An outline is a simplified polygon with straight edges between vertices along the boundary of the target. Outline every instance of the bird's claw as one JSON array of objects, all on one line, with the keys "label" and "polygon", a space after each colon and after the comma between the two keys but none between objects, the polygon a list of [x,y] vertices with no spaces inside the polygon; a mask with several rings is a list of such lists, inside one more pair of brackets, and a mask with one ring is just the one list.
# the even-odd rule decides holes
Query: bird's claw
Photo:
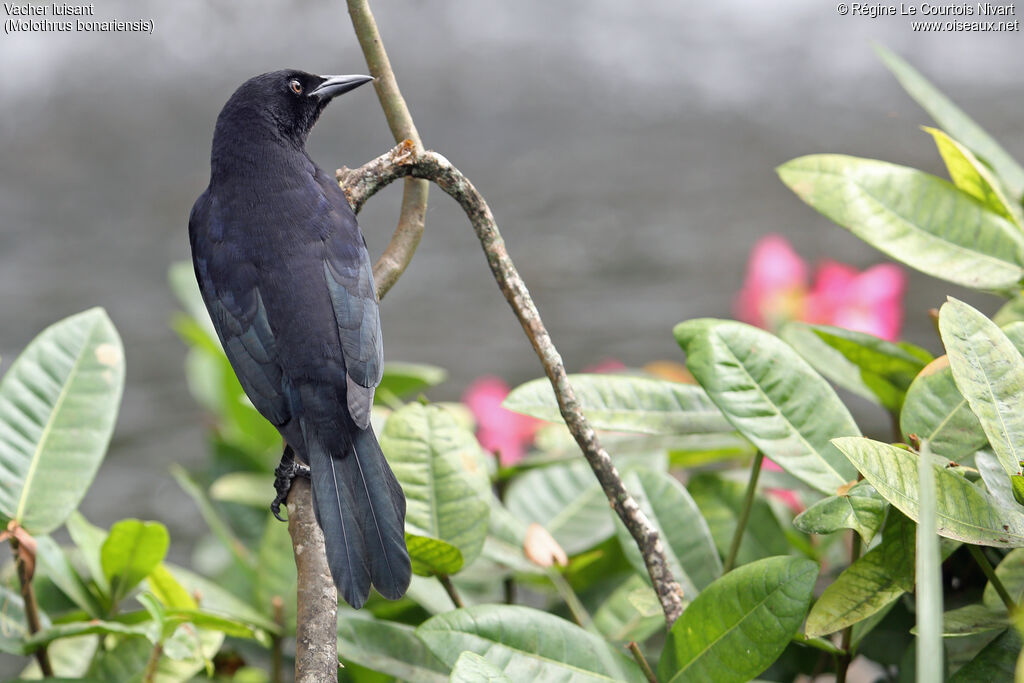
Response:
[{"label": "bird's claw", "polygon": [[281,505],[286,502],[289,493],[294,479],[299,476],[310,479],[310,469],[308,465],[296,461],[291,447],[287,446],[275,471],[275,477],[274,486],[276,495],[270,506],[271,511],[278,520],[283,522],[287,520],[280,515]]}]

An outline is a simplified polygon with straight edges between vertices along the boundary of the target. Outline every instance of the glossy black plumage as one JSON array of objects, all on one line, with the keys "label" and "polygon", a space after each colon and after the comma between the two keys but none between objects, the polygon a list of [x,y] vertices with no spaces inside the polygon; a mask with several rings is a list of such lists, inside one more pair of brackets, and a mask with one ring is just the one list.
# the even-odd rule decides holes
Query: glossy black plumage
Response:
[{"label": "glossy black plumage", "polygon": [[405,498],[380,449],[369,421],[374,389],[381,379],[382,350],[379,315],[369,255],[354,215],[337,183],[313,163],[304,148],[307,135],[328,101],[370,79],[363,77],[323,77],[288,69],[258,76],[241,85],[223,108],[214,130],[210,184],[194,205],[189,224],[193,260],[200,289],[224,349],[248,397],[310,467],[317,516],[325,535],[328,559],[334,581],[345,600],[357,609],[366,601],[371,582],[383,596],[396,600],[406,591],[410,578],[410,563],[404,541]]}]

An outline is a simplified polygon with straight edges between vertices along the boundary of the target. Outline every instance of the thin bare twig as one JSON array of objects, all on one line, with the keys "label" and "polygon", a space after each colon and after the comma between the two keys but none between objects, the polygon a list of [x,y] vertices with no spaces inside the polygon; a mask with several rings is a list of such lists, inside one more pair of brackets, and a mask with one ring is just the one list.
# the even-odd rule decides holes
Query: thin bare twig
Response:
[{"label": "thin bare twig", "polygon": [[[395,141],[411,140],[416,149],[423,150],[422,142],[405,101],[400,92],[374,18],[367,0],[347,0],[348,9],[355,32],[371,75],[375,77],[374,86]],[[374,266],[373,274],[379,298],[383,298],[407,267],[421,239],[424,228],[429,186],[427,181],[409,177],[405,181],[399,222],[388,245]]]},{"label": "thin bare twig", "polygon": [[682,614],[682,590],[671,573],[658,532],[626,489],[610,457],[585,418],[566,373],[563,362],[546,329],[525,285],[508,254],[490,209],[480,194],[467,178],[445,158],[433,152],[418,153],[411,141],[406,141],[389,152],[354,170],[342,169],[338,171],[338,178],[354,210],[358,211],[367,199],[389,183],[401,177],[414,176],[431,180],[459,203],[469,219],[485,252],[491,270],[507,301],[513,309],[542,364],[554,390],[563,419],[576,440],[616,513],[621,518],[640,549],[669,626]]},{"label": "thin bare twig", "polygon": [[315,517],[310,482],[301,476],[293,480],[287,501],[289,533],[292,539],[297,572],[297,611],[295,677],[296,683],[314,683],[337,680],[338,668],[337,639],[337,594],[327,562],[323,533]]},{"label": "thin bare twig", "polygon": [[[10,543],[14,557],[29,634],[37,633],[42,629],[39,610],[33,587],[36,551],[36,540],[12,519],[3,535]],[[47,646],[43,643],[33,652],[43,675],[49,677],[54,675],[48,654]]]},{"label": "thin bare twig", "polygon": [[649,683],[658,683],[657,677],[640,649],[638,644],[634,641],[630,641],[627,645],[627,647],[640,667],[645,677]]}]

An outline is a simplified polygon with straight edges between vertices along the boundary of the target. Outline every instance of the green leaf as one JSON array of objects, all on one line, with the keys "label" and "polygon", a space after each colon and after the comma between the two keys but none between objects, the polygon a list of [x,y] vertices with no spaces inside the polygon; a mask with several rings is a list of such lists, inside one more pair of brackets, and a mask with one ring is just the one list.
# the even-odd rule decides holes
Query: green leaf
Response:
[{"label": "green leaf", "polygon": [[932,276],[971,288],[1003,292],[1014,290],[1024,275],[1021,230],[1005,219],[989,211],[974,198],[944,180],[915,169],[874,160],[838,155],[812,155],[791,160],[777,169],[781,178],[801,199],[838,224],[889,256]]},{"label": "green leaf", "polygon": [[361,612],[342,608],[338,621],[338,650],[340,658],[399,679],[427,683],[442,683],[448,680],[449,667],[436,658],[417,636],[415,628],[401,623],[374,619]]},{"label": "green leaf", "polygon": [[828,441],[836,435],[860,435],[859,431],[848,411],[825,380],[788,345],[773,335],[743,323],[710,319],[696,319],[677,325],[674,330],[675,337],[687,355],[687,366],[722,412],[738,431],[789,473],[815,488],[830,494],[855,477],[855,470]]},{"label": "green leaf", "polygon": [[912,590],[914,579],[914,525],[902,515],[893,514],[887,523],[881,542],[850,565],[827,587],[811,609],[805,627],[806,635],[813,637],[825,636],[862,621],[885,608],[905,592]]},{"label": "green leaf", "polygon": [[1014,508],[1018,505],[1014,498],[1011,478],[1007,478],[1001,465],[995,455],[986,450],[979,450],[975,455],[975,465],[988,491],[995,500],[1001,505],[1008,508]]},{"label": "green leaf", "polygon": [[507,605],[478,605],[435,616],[420,625],[416,633],[442,662],[453,667],[464,650],[486,655],[489,661],[511,679],[517,681],[554,680],[576,683],[604,681],[647,681],[637,665],[604,640],[571,623],[547,613],[527,607]]},{"label": "green leaf", "polygon": [[464,563],[462,555],[458,548],[442,540],[414,534],[406,533],[405,538],[408,551],[411,559],[413,572],[421,576],[450,575],[457,573],[462,569]]},{"label": "green leaf", "polygon": [[538,523],[549,532],[568,554],[577,554],[594,546],[615,533],[614,517],[605,494],[587,463],[578,461],[570,464],[550,466],[531,470],[514,480],[506,490],[505,505],[514,516],[526,523]]},{"label": "green leaf", "polygon": [[942,636],[943,593],[939,541],[936,531],[937,518],[935,488],[935,469],[932,464],[928,442],[924,440],[918,460],[919,521],[916,530],[915,577],[916,581],[915,602],[917,627],[916,658],[916,674],[919,681],[942,681],[944,654]]},{"label": "green leaf", "polygon": [[0,467],[5,473],[0,479],[0,523],[14,520],[34,536],[49,533],[61,525],[78,505],[95,476],[110,441],[124,385],[124,351],[116,330],[104,310],[96,307],[55,324],[40,333],[16,359],[0,383]]},{"label": "green leaf", "polygon": [[41,536],[36,538],[37,545],[36,554],[36,569],[48,578],[77,606],[83,610],[93,619],[97,619],[104,615],[105,611],[97,596],[92,593],[85,581],[73,566],[61,548],[49,536]]},{"label": "green leaf", "polygon": [[[568,378],[588,420],[595,429],[653,434],[680,434],[732,432],[730,424],[702,389],[695,385],[623,375],[595,374],[575,374]],[[540,378],[512,389],[502,405],[510,410],[553,422],[561,422],[562,418],[551,385],[547,378]]]},{"label": "green leaf", "polygon": [[134,519],[127,519],[118,522],[113,525],[101,549],[101,560],[103,572],[111,587],[112,602],[115,604],[137,585],[161,563],[165,556],[169,546],[169,535],[165,526],[158,522],[144,522]]},{"label": "green leaf", "polygon": [[75,511],[69,517],[66,523],[66,527],[84,562],[89,571],[90,575],[103,595],[109,596],[109,585],[103,572],[100,556],[100,550],[107,537],[106,531],[92,524],[80,513]]},{"label": "green leaf", "polygon": [[1014,629],[1010,628],[986,646],[970,661],[949,678],[950,683],[971,683],[979,681],[1010,681],[1014,679],[1018,656],[1021,654],[1022,642],[1020,634]]},{"label": "green leaf", "polygon": [[165,565],[161,563],[154,568],[146,578],[149,589],[163,605],[169,608],[198,609],[198,605],[191,595],[177,580]]},{"label": "green leaf", "polygon": [[846,494],[827,497],[816,502],[793,519],[794,526],[805,533],[830,534],[843,529],[853,529],[860,535],[865,544],[869,544],[884,522],[887,504],[867,482],[861,482],[847,490]]},{"label": "green leaf", "polygon": [[1009,200],[1001,184],[989,168],[979,161],[969,149],[939,129],[924,126],[924,130],[933,136],[949,172],[952,181],[957,187],[977,199],[990,210],[1014,222],[1019,226],[1024,226],[1024,219],[1021,215],[1021,206]]},{"label": "green leaf", "polygon": [[963,459],[987,444],[987,438],[977,418],[957,388],[949,363],[948,356],[940,356],[925,367],[914,380],[907,392],[900,416],[900,429],[905,439],[910,440],[912,434],[923,440],[928,440],[934,453],[953,460]]},{"label": "green leaf", "polygon": [[622,643],[631,641],[642,642],[664,628],[665,622],[657,596],[642,576],[634,573],[625,581],[620,584],[593,614],[594,626],[609,640]]},{"label": "green leaf", "polygon": [[[178,642],[173,646],[179,655],[183,649],[191,655],[181,660],[171,659],[166,653],[159,659],[155,679],[155,683],[175,683],[188,681],[199,672],[219,649],[224,639],[224,634],[216,631],[199,630],[189,627],[183,627],[174,634]],[[87,676],[99,681],[117,681],[121,683],[141,683],[154,646],[144,638],[128,638],[121,640],[111,649],[101,653],[92,663]]]},{"label": "green leaf", "polygon": [[960,608],[947,611],[942,615],[942,635],[948,637],[965,636],[1005,629],[1012,624],[1005,609],[998,611],[994,610],[983,604],[973,603]]},{"label": "green leaf", "polygon": [[480,655],[467,651],[459,656],[452,670],[450,679],[451,683],[512,683],[511,679]]},{"label": "green leaf", "polygon": [[200,291],[196,278],[193,263],[186,261],[179,261],[170,266],[168,272],[168,282],[172,291],[188,315],[197,323],[210,339],[216,340],[217,336]]},{"label": "green leaf", "polygon": [[[965,478],[931,462],[935,472],[937,532],[941,536],[973,544],[1007,547],[1024,546],[1024,514],[1014,510],[1007,510],[985,491],[969,482]],[[864,476],[884,498],[910,518],[917,521],[920,495],[917,473],[917,456],[906,450],[864,438],[841,438],[833,441],[837,447],[846,454]]]},{"label": "green leaf", "polygon": [[458,547],[467,566],[480,554],[487,532],[489,509],[490,483],[480,464],[480,447],[473,433],[460,425],[450,413],[438,407],[416,403],[407,405],[391,414],[381,434],[380,443],[395,474],[403,487],[407,501],[406,528],[412,533],[439,539]]},{"label": "green leaf", "polygon": [[[720,555],[725,556],[728,552],[744,502],[745,485],[738,482],[724,480],[718,475],[710,473],[695,475],[686,487],[707,523]],[[769,556],[783,554],[789,551],[789,544],[783,531],[769,504],[760,495],[754,499],[749,519],[744,530],[736,562],[741,565]]]},{"label": "green leaf", "polygon": [[383,376],[377,390],[384,394],[389,394],[399,398],[411,395],[442,383],[447,377],[447,371],[441,367],[425,364],[389,361],[383,364]]},{"label": "green leaf", "polygon": [[666,683],[689,681],[724,683],[734,681],[741,683],[756,677],[776,660],[790,642],[806,615],[819,569],[815,563],[804,558],[788,557],[770,557],[735,569],[713,583],[696,598],[672,627],[658,666],[658,679]]},{"label": "green leaf", "polygon": [[[639,468],[624,475],[623,482],[659,533],[672,574],[680,584],[687,599],[690,599],[721,575],[722,565],[709,528],[698,507],[682,484],[669,474]],[[619,540],[626,557],[641,576],[648,577],[646,566],[634,539],[621,521],[616,521],[616,527]]]},{"label": "green leaf", "polygon": [[871,395],[867,397],[893,412],[898,412],[903,402],[906,391],[915,377],[932,358],[931,354],[920,348],[905,342],[893,343],[868,334],[831,326],[790,323],[805,326],[826,345],[838,352],[844,362],[853,366],[852,370],[857,373],[857,382],[846,386],[841,382],[851,373],[831,355],[803,355],[816,370],[839,385],[859,393],[862,386]]},{"label": "green leaf", "polygon": [[26,638],[25,643],[26,648],[33,650],[43,645],[47,645],[52,642],[59,639],[91,634],[104,634],[125,636],[148,637],[150,633],[150,625],[145,622],[141,624],[126,624],[114,621],[88,620],[90,621],[78,621],[55,625],[40,631]]},{"label": "green leaf", "polygon": [[1024,359],[1004,332],[985,316],[969,305],[950,297],[940,310],[939,329],[948,354],[951,369],[958,388],[979,420],[991,446],[1008,475],[1019,474],[1021,470],[1020,461],[1024,459],[1024,414],[1016,408],[1024,398]]},{"label": "green leaf", "polygon": [[[0,628],[0,652],[17,655],[24,655],[28,654],[23,641],[30,635],[24,610],[24,601],[17,591],[4,585],[0,585],[0,613],[3,617],[3,628]],[[43,628],[49,628],[50,623],[45,614],[40,614]]]},{"label": "green leaf", "polygon": [[1014,498],[1018,504],[1024,505],[1024,476],[1020,475],[1011,475],[1011,480],[1012,490]]},{"label": "green leaf", "polygon": [[[1024,599],[1024,549],[1014,549],[1005,556],[995,569],[996,575],[1000,580],[1014,602],[1018,604]],[[1005,612],[1006,608],[992,583],[988,582],[985,587],[982,600],[984,605],[990,609]]]},{"label": "green leaf", "polygon": [[931,115],[941,128],[957,139],[995,170],[1014,198],[1020,198],[1024,193],[1024,169],[990,136],[976,123],[915,69],[894,53],[880,46],[876,46],[876,52],[885,64],[912,98]]},{"label": "green leaf", "polygon": [[[199,605],[205,612],[223,615],[272,633],[280,633],[280,627],[268,618],[215,582],[178,566],[167,563],[166,567],[177,581],[192,595],[197,595]],[[294,605],[294,600],[285,600],[286,605]]]},{"label": "green leaf", "polygon": [[246,472],[231,472],[221,476],[212,483],[209,489],[209,498],[222,502],[230,502],[262,509],[266,509],[274,483],[274,475],[268,473]]},{"label": "green leaf", "polygon": [[256,563],[249,549],[235,534],[210,501],[205,492],[191,477],[185,469],[176,463],[170,466],[171,474],[181,487],[195,502],[206,523],[214,535],[231,553],[238,562],[239,566],[250,571],[255,570]]}]

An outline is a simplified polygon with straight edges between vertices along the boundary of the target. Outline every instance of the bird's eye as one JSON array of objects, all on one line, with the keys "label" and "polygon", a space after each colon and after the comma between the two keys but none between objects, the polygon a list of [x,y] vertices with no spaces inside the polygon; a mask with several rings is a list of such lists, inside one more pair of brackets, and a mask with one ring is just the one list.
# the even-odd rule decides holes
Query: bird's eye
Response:
[{"label": "bird's eye", "polygon": [[292,79],[289,84],[291,91],[296,94],[301,94],[303,91],[303,87],[298,79]]}]

